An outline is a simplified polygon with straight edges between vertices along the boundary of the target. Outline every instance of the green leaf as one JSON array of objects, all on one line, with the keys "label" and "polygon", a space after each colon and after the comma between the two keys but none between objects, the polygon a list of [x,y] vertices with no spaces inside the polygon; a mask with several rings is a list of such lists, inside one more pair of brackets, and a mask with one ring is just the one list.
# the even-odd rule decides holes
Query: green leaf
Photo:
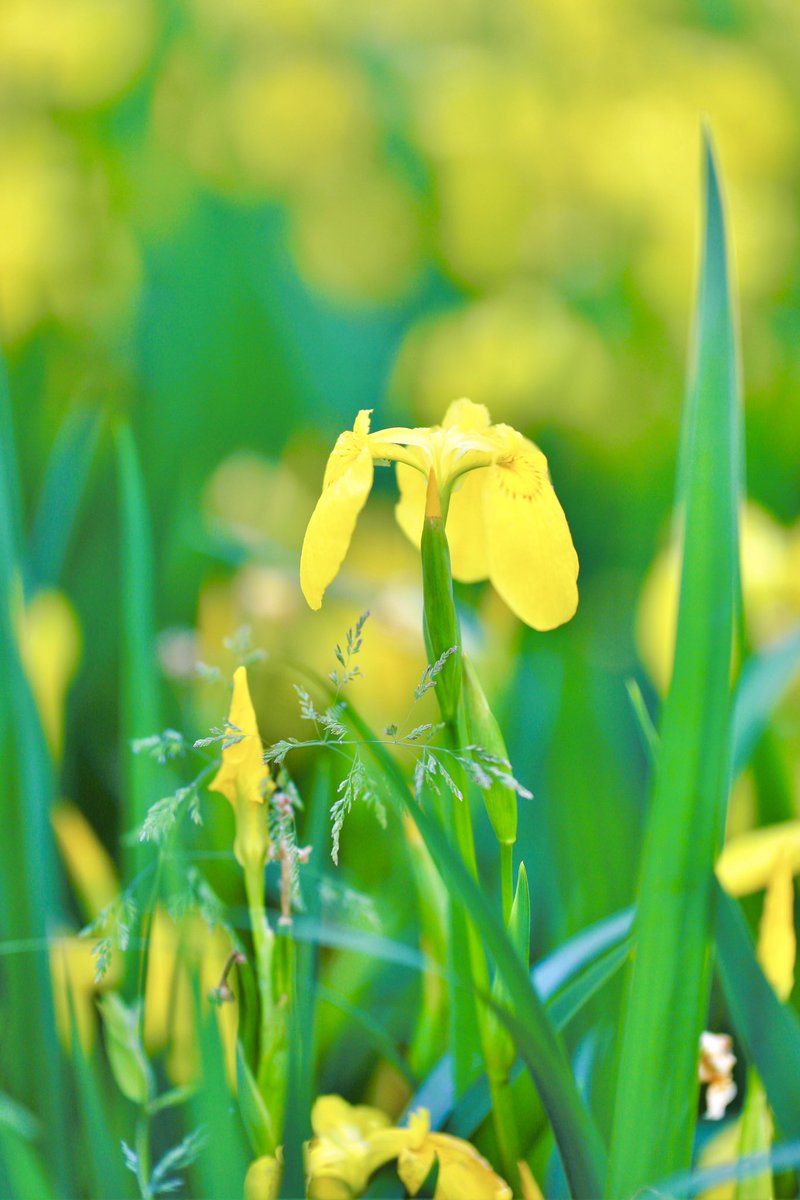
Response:
[{"label": "green leaf", "polygon": [[666,1197],[676,1200],[700,1195],[717,1189],[729,1182],[751,1178],[770,1170],[777,1172],[788,1171],[800,1165],[800,1140],[773,1147],[769,1153],[752,1155],[726,1164],[678,1173],[667,1178],[661,1178],[651,1186],[637,1193],[637,1200],[662,1200]]},{"label": "green leaf", "polygon": [[258,1088],[254,1077],[244,1058],[241,1044],[237,1039],[236,1052],[237,1096],[242,1119],[254,1156],[259,1156],[273,1153],[277,1140],[272,1120]]},{"label": "green leaf", "polygon": [[[20,659],[12,614],[21,599],[22,575],[20,517],[21,502],[14,448],[14,438],[5,367],[0,355],[0,661],[4,666],[3,683],[7,751],[3,800],[6,824],[15,834],[5,838],[0,860],[4,883],[4,936],[11,938],[29,938],[46,948],[49,924],[58,916],[59,875],[50,820],[55,788],[52,765],[36,705]],[[12,994],[6,1031],[11,1043],[25,1046],[24,1072],[9,1064],[10,1079],[19,1095],[36,1107],[47,1129],[65,1128],[67,1111],[63,1085],[61,1057],[56,1035],[49,960],[45,949],[27,958],[9,962],[4,969],[4,988]],[[57,1137],[53,1141],[53,1163],[61,1190],[68,1191],[68,1144]]]},{"label": "green leaf", "polygon": [[144,1106],[154,1094],[154,1082],[151,1069],[139,1037],[139,1019],[137,1010],[126,1006],[119,995],[109,991],[98,1002],[104,1028],[106,1049],[113,1076],[121,1092],[134,1103]]},{"label": "green leaf", "polygon": [[108,1150],[116,1144],[116,1136],[107,1120],[107,1112],[96,1071],[95,1061],[84,1054],[81,1044],[75,1017],[73,999],[71,991],[68,995],[70,1022],[70,1039],[72,1062],[78,1106],[81,1112],[83,1137],[82,1142],[83,1156],[88,1160],[87,1164],[93,1195],[123,1197],[131,1194],[129,1178],[124,1172],[118,1155]]},{"label": "green leaf", "polygon": [[665,1172],[677,1171],[689,1164],[696,1113],[698,1037],[705,1019],[709,996],[713,866],[721,842],[729,764],[730,726],[730,669],[738,579],[738,515],[741,442],[736,343],[730,298],[722,203],[712,149],[705,137],[706,217],[694,342],[695,359],[683,425],[677,488],[683,557],[679,611],[672,685],[664,708],[654,786],[637,903],[636,950],[623,1011],[608,1190],[612,1197],[627,1196]]},{"label": "green leaf", "polygon": [[[150,523],[140,466],[132,433],[128,425],[121,425],[116,432],[117,462],[120,488],[122,567],[122,727],[121,734],[125,784],[122,828],[127,831],[141,828],[151,803],[157,798],[155,765],[146,754],[134,755],[130,747],[134,739],[147,737],[160,728],[153,603],[154,585]],[[136,838],[127,849],[129,874],[133,874],[146,863],[148,849]]]},{"label": "green leaf", "polygon": [[403,773],[349,703],[343,710],[356,729],[368,741],[367,748],[381,768],[392,802],[399,813],[408,812],[418,829],[455,903],[464,907],[491,954],[498,973],[508,993],[513,1011],[497,1010],[515,1038],[519,1052],[534,1081],[551,1122],[571,1191],[574,1196],[599,1196],[606,1160],[600,1138],[579,1094],[566,1051],[504,927],[480,887],[460,859],[439,822],[411,800]]},{"label": "green leaf", "polygon": [[749,658],[743,666],[737,688],[733,724],[732,774],[734,779],[748,763],[761,736],[767,727],[771,714],[784,695],[800,670],[800,631],[795,631],[767,649]]},{"label": "green leaf", "polygon": [[[768,1152],[771,1145],[771,1121],[765,1092],[756,1070],[751,1068],[748,1073],[746,1095],[742,1112],[739,1145],[739,1157],[745,1158],[751,1155]],[[733,1200],[774,1200],[774,1190],[771,1174],[767,1172],[743,1178],[737,1181]]]},{"label": "green leaf", "polygon": [[790,1006],[779,1001],[757,962],[755,951],[744,917],[738,904],[717,885],[717,957],[719,974],[736,1035],[743,1046],[749,1060],[755,1064],[766,1091],[778,1127],[785,1138],[800,1139],[800,1106],[797,1101],[800,1076],[800,1020]]},{"label": "green leaf", "polygon": [[31,534],[30,547],[31,569],[36,584],[40,586],[54,585],[58,581],[83,494],[102,425],[102,414],[99,410],[78,408],[69,415],[61,426],[49,460]]},{"label": "green leaf", "polygon": [[0,1126],[0,1187],[2,1194],[23,1199],[34,1197],[38,1200],[55,1200],[56,1193],[38,1155],[24,1138],[15,1130],[8,1127]]}]

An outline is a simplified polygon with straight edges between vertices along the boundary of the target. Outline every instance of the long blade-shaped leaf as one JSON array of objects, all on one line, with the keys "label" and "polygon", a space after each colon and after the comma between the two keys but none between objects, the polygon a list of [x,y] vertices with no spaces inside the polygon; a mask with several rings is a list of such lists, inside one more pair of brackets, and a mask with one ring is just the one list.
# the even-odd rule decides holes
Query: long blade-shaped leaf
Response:
[{"label": "long blade-shaped leaf", "polygon": [[755,950],[743,916],[736,902],[718,887],[716,934],[719,973],[737,1036],[744,1045],[748,1058],[756,1065],[780,1131],[785,1138],[800,1139],[800,1105],[798,1101],[800,1073],[800,1020],[790,1006],[779,1001],[756,959]]},{"label": "long blade-shaped leaf", "polygon": [[102,423],[102,414],[97,410],[76,409],[65,420],[59,432],[48,464],[31,535],[30,554],[33,577],[39,586],[52,585],[58,581],[83,494]]},{"label": "long blade-shaped leaf", "polygon": [[[126,424],[117,429],[116,442],[120,492],[122,547],[122,641],[123,646],[122,723],[125,785],[122,831],[127,833],[141,826],[148,808],[159,796],[153,792],[154,764],[147,756],[133,756],[131,745],[133,739],[150,735],[158,731],[158,691],[156,669],[153,600],[154,588],[150,523],[141,471],[132,432]],[[136,839],[128,851],[129,874],[134,874],[146,862],[146,848]]]},{"label": "long blade-shaped leaf", "polygon": [[[0,361],[0,622],[0,660],[4,665],[3,686],[7,696],[12,749],[11,762],[5,764],[6,779],[12,780],[10,795],[15,812],[6,814],[8,826],[19,834],[20,844],[6,847],[17,860],[2,858],[11,895],[5,897],[6,935],[33,939],[46,946],[49,926],[58,916],[58,877],[50,818],[54,789],[53,770],[35,701],[20,659],[12,611],[21,581],[18,484],[13,448],[10,401],[7,394],[4,368]],[[11,1004],[10,1037],[26,1048],[24,1082],[32,1104],[37,1102],[51,1141],[56,1174],[65,1191],[67,1186],[67,1146],[57,1132],[66,1126],[66,1108],[59,1047],[56,1036],[49,962],[45,951],[10,969],[11,987],[19,990]]]},{"label": "long blade-shaped leaf", "polygon": [[800,670],[800,631],[795,630],[777,643],[750,658],[743,666],[737,689],[733,725],[733,753],[732,771],[734,779],[748,762],[774,710]]},{"label": "long blade-shaped leaf", "polygon": [[723,210],[711,145],[705,142],[706,216],[694,349],[695,361],[683,429],[678,488],[683,520],[683,561],[673,680],[664,710],[651,813],[643,860],[636,921],[637,949],[623,1015],[608,1194],[625,1197],[656,1178],[689,1165],[696,1106],[698,1038],[708,1004],[713,868],[721,837],[728,772],[731,655],[738,576],[737,520],[741,445],[736,342],[729,293]]}]

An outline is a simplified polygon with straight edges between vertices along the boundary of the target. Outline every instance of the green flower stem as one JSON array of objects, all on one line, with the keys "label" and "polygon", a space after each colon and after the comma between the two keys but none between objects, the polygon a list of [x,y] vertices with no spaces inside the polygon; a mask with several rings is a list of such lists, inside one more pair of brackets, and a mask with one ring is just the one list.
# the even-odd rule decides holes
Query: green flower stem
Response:
[{"label": "green flower stem", "polygon": [[502,908],[504,925],[508,926],[510,917],[514,894],[513,867],[514,843],[500,842],[500,863]]},{"label": "green flower stem", "polygon": [[[436,691],[448,741],[453,750],[464,753],[471,742],[462,689],[461,639],[459,622],[454,605],[449,551],[435,478],[431,471],[421,545],[426,643],[431,665],[442,661],[444,655],[450,653],[436,679]],[[458,937],[460,922],[466,935],[468,965],[478,1029],[478,1040],[491,1092],[493,1119],[504,1172],[513,1190],[519,1191],[518,1165],[519,1144],[509,1078],[502,1051],[501,1040],[491,1031],[485,1001],[476,998],[490,994],[490,977],[486,954],[470,913],[451,912],[451,939]],[[452,777],[463,798],[452,797],[451,822],[457,848],[468,871],[477,881],[478,875],[467,779],[457,758],[452,767]],[[453,1030],[456,1034],[462,1020],[469,1023],[471,1015],[462,996],[452,995],[454,1014]],[[458,1042],[454,1036],[454,1062],[456,1066],[456,1091],[462,1082],[461,1075],[466,1064],[456,1050]],[[505,887],[512,887],[510,874]],[[502,870],[510,873],[510,862]]]},{"label": "green flower stem", "polygon": [[275,1129],[280,1128],[274,1108],[277,1096],[281,1089],[276,1088],[272,1070],[276,1029],[276,1007],[273,996],[273,963],[275,936],[268,922],[264,901],[263,866],[259,858],[244,862],[244,875],[253,942],[260,1003],[260,1027],[258,1063],[256,1076],[260,1091],[270,1111]]},{"label": "green flower stem", "polygon": [[[476,1004],[480,1045],[492,1101],[493,1122],[505,1177],[516,1195],[519,1189],[518,1164],[520,1158],[519,1141],[509,1075],[502,1051],[502,1032],[490,1029],[489,1011],[484,1001],[478,999]],[[453,796],[452,811],[452,825],[458,850],[470,874],[477,880],[478,875],[467,781],[457,762],[452,769],[453,776],[463,795],[462,801]],[[472,985],[476,995],[485,996],[490,994],[490,975],[485,951],[477,929],[467,912],[466,920],[469,951],[468,962]],[[465,726],[462,716],[456,724],[448,724],[447,731],[454,748],[463,748],[465,741]]]}]

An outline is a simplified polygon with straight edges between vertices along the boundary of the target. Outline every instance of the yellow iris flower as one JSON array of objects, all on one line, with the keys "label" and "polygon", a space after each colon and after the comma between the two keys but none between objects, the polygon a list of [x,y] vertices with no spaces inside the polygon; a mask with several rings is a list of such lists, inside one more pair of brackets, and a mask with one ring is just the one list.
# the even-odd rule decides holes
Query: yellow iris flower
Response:
[{"label": "yellow iris flower", "polygon": [[[398,1175],[410,1194],[416,1196],[438,1159],[435,1200],[458,1200],[468,1196],[474,1200],[511,1200],[511,1190],[470,1143],[448,1134],[430,1131],[429,1113],[424,1108],[411,1113],[407,1128],[392,1127],[385,1113],[368,1106],[352,1106],[338,1095],[318,1097],[313,1107],[311,1117],[314,1137],[307,1147],[308,1196],[315,1200],[348,1200],[363,1194],[373,1173],[390,1161],[397,1160]],[[253,1195],[268,1196],[266,1180],[272,1177],[270,1160],[258,1160],[264,1168],[260,1173],[264,1190]],[[259,1170],[255,1163],[252,1169],[254,1183]]]},{"label": "yellow iris flower", "polygon": [[420,543],[429,476],[433,473],[439,491],[449,544],[453,577],[463,583],[489,579],[506,604],[522,621],[539,630],[551,629],[570,619],[577,608],[578,561],[564,512],[553,489],[544,453],[508,424],[493,425],[487,408],[464,399],[451,403],[441,426],[413,429],[397,427],[370,432],[370,410],[360,410],[353,429],[340,435],[328,461],[321,495],[307,527],[301,558],[301,588],[312,610],[320,608],[325,591],[336,576],[345,557],[359,516],[371,489],[375,464],[396,463],[400,498],[396,511],[398,523],[412,542]]}]

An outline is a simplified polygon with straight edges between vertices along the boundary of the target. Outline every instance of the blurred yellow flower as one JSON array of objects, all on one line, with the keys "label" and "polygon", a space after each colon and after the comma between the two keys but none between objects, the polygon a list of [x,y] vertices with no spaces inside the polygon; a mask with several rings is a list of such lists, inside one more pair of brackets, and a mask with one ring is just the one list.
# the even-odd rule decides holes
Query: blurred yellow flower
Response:
[{"label": "blurred yellow flower", "polygon": [[227,722],[226,737],[222,753],[222,763],[208,789],[224,794],[236,812],[236,832],[234,851],[239,862],[265,860],[269,849],[269,837],[265,793],[271,786],[269,772],[264,762],[264,754],[256,717],[249,691],[246,668],[240,665],[234,673],[232,697]]},{"label": "blurred yellow flower", "polygon": [[11,86],[22,95],[36,94],[40,99],[75,107],[89,106],[108,99],[123,89],[143,63],[151,42],[154,23],[154,0],[27,0],[5,0],[0,9],[0,70],[6,87]]},{"label": "blurred yellow flower", "polygon": [[767,826],[741,834],[727,842],[716,865],[716,873],[721,884],[730,895],[743,896],[766,888],[772,877],[776,862],[782,857],[786,859],[793,873],[800,873],[800,821],[788,821]]},{"label": "blurred yellow flower", "polygon": [[113,217],[108,180],[98,162],[87,167],[86,155],[64,134],[41,121],[24,123],[5,121],[0,131],[0,227],[9,233],[0,240],[0,322],[4,338],[13,341],[24,338],[46,314],[70,325],[91,324],[93,332],[116,324],[127,315],[139,282],[139,259],[131,233]]},{"label": "blurred yellow flower", "polygon": [[767,887],[759,930],[758,957],[765,974],[780,1000],[787,1001],[793,989],[797,942],[794,920],[794,903],[793,864],[788,850],[778,853]]},{"label": "blurred yellow flower", "polygon": [[264,1155],[253,1161],[248,1169],[244,1184],[244,1200],[278,1200],[281,1174],[281,1166],[278,1158],[268,1155]]},{"label": "blurred yellow flower", "polygon": [[[740,526],[742,584],[749,631],[757,645],[774,638],[793,624],[800,612],[800,588],[797,581],[796,534],[779,526],[772,517],[756,505],[748,502],[742,508]],[[641,592],[636,630],[637,643],[642,660],[660,690],[666,691],[671,675],[678,607],[680,579],[680,550],[673,542],[658,555],[651,567]]]},{"label": "blurred yellow flower", "polygon": [[51,820],[59,851],[71,884],[81,903],[81,908],[87,920],[96,918],[105,907],[112,903],[119,891],[119,882],[113,861],[82,812],[74,805],[66,801],[60,801],[51,811]]},{"label": "blurred yellow flower", "polygon": [[93,1043],[97,1025],[96,997],[105,990],[116,987],[121,982],[122,962],[119,955],[113,955],[105,974],[97,981],[97,961],[94,955],[94,943],[91,938],[69,933],[63,933],[51,940],[49,956],[57,1030],[62,1044],[68,1050],[71,1046],[71,1024],[73,1015],[80,1045],[84,1052],[88,1052]]},{"label": "blurred yellow flower", "polygon": [[18,616],[18,640],[23,667],[30,683],[50,749],[55,758],[59,758],[62,751],[66,694],[79,662],[81,646],[81,638],[77,617],[71,605],[63,593],[53,590],[39,591]]},{"label": "blurred yellow flower", "polygon": [[[189,915],[176,921],[159,906],[155,911],[151,927],[144,1009],[144,1041],[148,1053],[166,1052],[165,1066],[170,1079],[177,1085],[186,1085],[196,1079],[200,1064],[197,1034],[197,1015],[193,979],[198,978],[203,1011],[209,1008],[209,994],[218,985],[231,950],[230,938],[219,925],[211,928],[199,916]],[[235,1052],[238,1023],[238,1003],[228,1002],[214,1007],[225,1059],[226,1075],[230,1086],[235,1090],[236,1084]]]},{"label": "blurred yellow flower", "polygon": [[420,1109],[409,1117],[408,1140],[398,1158],[398,1175],[412,1196],[416,1195],[438,1159],[438,1175],[434,1195],[436,1200],[461,1200],[468,1196],[473,1200],[512,1200],[512,1191],[470,1143],[446,1133],[431,1132],[428,1111]]},{"label": "blurred yellow flower", "polygon": [[424,1108],[412,1113],[406,1128],[391,1127],[387,1116],[379,1110],[365,1106],[352,1106],[338,1096],[323,1096],[316,1101],[312,1111],[312,1125],[315,1135],[307,1148],[307,1172],[309,1179],[309,1196],[314,1200],[349,1200],[362,1194],[372,1174],[387,1162],[396,1159],[399,1177],[411,1195],[416,1195],[438,1159],[438,1172],[434,1200],[511,1200],[511,1190],[469,1143],[451,1135],[430,1131],[429,1114]]},{"label": "blurred yellow flower", "polygon": [[794,924],[794,892],[793,877],[800,872],[800,821],[789,821],[761,828],[735,837],[726,844],[716,866],[717,878],[730,895],[742,896],[765,888],[766,892],[759,930],[758,957],[765,974],[781,1000],[787,1000],[793,988],[796,953],[796,936]]},{"label": "blurred yellow flower", "polygon": [[551,484],[546,458],[534,444],[508,425],[492,425],[486,408],[464,399],[451,403],[442,425],[429,428],[390,428],[370,433],[370,410],[361,410],[352,430],[341,434],[327,463],[322,494],[307,527],[301,558],[301,588],[311,608],[320,608],[325,590],[341,568],[359,515],[373,484],[373,463],[396,462],[401,498],[395,512],[400,526],[413,542],[420,543],[428,476],[434,474],[446,517],[453,576],[467,583],[489,578],[504,601],[520,619],[538,630],[551,629],[572,617],[577,605],[578,561],[564,514]]}]

